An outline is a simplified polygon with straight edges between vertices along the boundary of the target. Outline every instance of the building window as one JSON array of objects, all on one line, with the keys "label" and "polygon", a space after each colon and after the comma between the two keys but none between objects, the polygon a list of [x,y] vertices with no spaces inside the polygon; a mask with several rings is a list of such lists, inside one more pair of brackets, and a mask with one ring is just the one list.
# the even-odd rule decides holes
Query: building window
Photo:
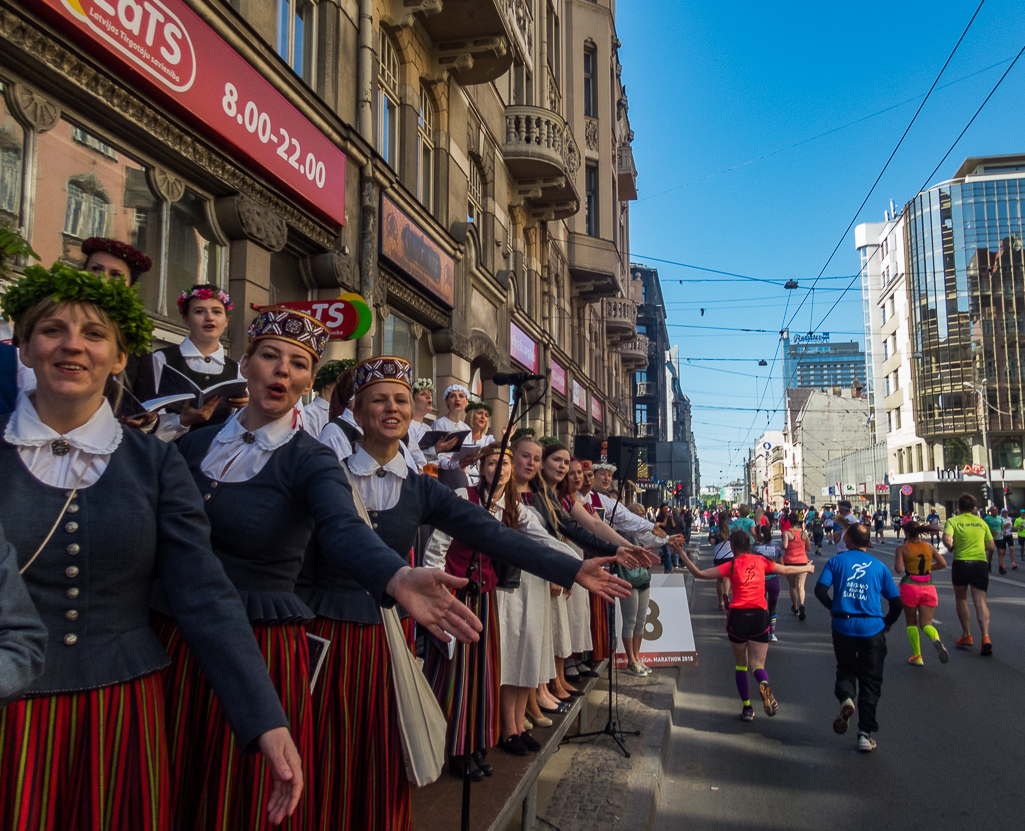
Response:
[{"label": "building window", "polygon": [[426,88],[421,84],[420,91],[420,105],[418,123],[418,156],[417,195],[419,200],[429,211],[433,211],[434,203],[434,136],[435,114],[434,107]]},{"label": "building window", "polygon": [[398,149],[398,112],[399,106],[398,83],[398,53],[391,38],[382,32],[380,38],[379,70],[377,106],[377,149],[385,161],[398,173],[399,169]]},{"label": "building window", "polygon": [[904,449],[899,449],[897,452],[898,474],[905,474],[904,454]]},{"label": "building window", "polygon": [[313,52],[316,40],[315,4],[307,0],[278,0],[277,31],[276,51],[300,77],[312,87],[313,72],[317,61]]},{"label": "building window", "polygon": [[916,451],[915,453],[916,457],[917,471],[921,473],[924,469],[924,463],[923,446],[919,443],[916,447]]},{"label": "building window", "polygon": [[76,142],[84,145],[112,160],[117,160],[117,153],[114,149],[91,134],[77,126],[72,128],[72,139]]},{"label": "building window", "polygon": [[97,177],[93,173],[71,178],[67,184],[67,198],[64,229],[64,233],[81,240],[94,236],[105,236],[111,217],[111,207],[109,199]]},{"label": "building window", "polygon": [[479,165],[471,158],[469,166],[468,189],[467,221],[480,225],[483,213],[483,179]]},{"label": "building window", "polygon": [[583,58],[583,65],[584,87],[583,93],[584,99],[584,115],[590,117],[598,117],[597,74],[597,57],[595,47],[585,47]]},{"label": "building window", "polygon": [[598,173],[597,166],[589,165],[585,167],[585,233],[590,236],[598,236],[597,198],[598,192]]},{"label": "building window", "polygon": [[648,406],[645,404],[637,404],[635,407],[635,424],[648,424]]},{"label": "building window", "polygon": [[648,373],[646,369],[642,369],[635,372],[635,383],[640,384],[647,383],[648,379]]}]

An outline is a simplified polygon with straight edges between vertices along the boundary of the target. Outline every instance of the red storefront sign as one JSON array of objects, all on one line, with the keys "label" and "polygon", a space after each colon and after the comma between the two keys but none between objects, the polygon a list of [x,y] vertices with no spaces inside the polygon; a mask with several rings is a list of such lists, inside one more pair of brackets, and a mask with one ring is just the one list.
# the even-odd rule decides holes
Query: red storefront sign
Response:
[{"label": "red storefront sign", "polygon": [[[293,301],[274,303],[274,307],[283,307],[302,312],[315,318],[328,327],[330,331],[330,340],[352,340],[363,336],[370,328],[372,321],[372,313],[362,296],[356,293],[346,293],[333,300]],[[254,305],[254,309],[261,310],[268,307],[258,307]]]},{"label": "red storefront sign", "polygon": [[118,73],[141,82],[171,105],[187,122],[251,162],[260,171],[314,209],[339,224],[344,224],[346,155],[322,133],[181,0],[39,0],[72,36],[86,45]]},{"label": "red storefront sign", "polygon": [[572,383],[572,399],[575,406],[582,410],[586,410],[586,391],[575,379]]},{"label": "red storefront sign", "polygon": [[551,363],[551,371],[550,382],[553,390],[564,395],[566,394],[566,385],[567,381],[565,369],[553,360]]},{"label": "red storefront sign", "polygon": [[521,329],[514,323],[510,322],[510,354],[511,358],[532,372],[537,374],[539,361],[537,344]]},{"label": "red storefront sign", "polygon": [[591,400],[591,405],[590,410],[592,419],[602,423],[603,417],[603,408],[601,402],[592,395]]}]

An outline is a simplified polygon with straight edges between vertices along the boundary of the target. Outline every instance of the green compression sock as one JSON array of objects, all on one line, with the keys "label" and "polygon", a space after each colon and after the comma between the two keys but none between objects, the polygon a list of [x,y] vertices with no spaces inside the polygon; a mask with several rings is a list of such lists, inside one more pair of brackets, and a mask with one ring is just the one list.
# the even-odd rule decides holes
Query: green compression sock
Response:
[{"label": "green compression sock", "polygon": [[921,654],[920,647],[920,638],[919,631],[917,626],[907,626],[907,632],[908,638],[911,644],[913,652],[913,656],[918,656]]},{"label": "green compression sock", "polygon": [[932,641],[936,641],[940,640],[938,632],[936,628],[930,624],[922,627],[922,628],[925,633]]}]

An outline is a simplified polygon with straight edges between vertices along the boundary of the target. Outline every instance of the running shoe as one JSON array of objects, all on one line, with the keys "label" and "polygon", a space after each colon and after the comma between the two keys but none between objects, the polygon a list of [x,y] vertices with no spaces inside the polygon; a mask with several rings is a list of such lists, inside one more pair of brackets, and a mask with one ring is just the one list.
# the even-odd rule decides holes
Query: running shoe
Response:
[{"label": "running shoe", "polygon": [[635,662],[629,664],[626,670],[627,674],[637,677],[646,677],[646,673],[642,669],[638,668],[638,664]]},{"label": "running shoe", "polygon": [[940,639],[936,639],[933,644],[941,664],[947,664],[949,661],[949,653],[942,643]]},{"label": "running shoe", "polygon": [[868,733],[858,733],[858,750],[865,753],[873,751],[877,748],[877,743]]},{"label": "running shoe", "polygon": [[1011,562],[1011,566],[1012,570],[1017,570],[1018,566],[1017,563],[1012,560]]},{"label": "running shoe", "polygon": [[752,722],[754,719],[754,710],[752,706],[748,705],[743,707],[741,715],[741,720],[747,722]]},{"label": "running shoe", "polygon": [[759,685],[759,691],[763,701],[764,709],[766,715],[772,717],[778,712],[778,704],[771,691],[768,681],[762,681]]},{"label": "running shoe", "polygon": [[803,604],[799,606],[798,617],[799,621],[804,621],[806,618],[806,614],[805,607]]},{"label": "running shoe", "polygon": [[778,642],[778,639],[775,633],[771,633],[769,636],[769,642],[774,643]]},{"label": "running shoe", "polygon": [[908,659],[908,663],[915,666],[924,666],[924,661],[921,655],[916,655],[918,656],[913,656]]},{"label": "running shoe", "polygon": [[842,703],[839,715],[833,722],[833,729],[836,734],[841,735],[845,734],[848,729],[850,720],[855,711],[855,706],[853,700],[849,698]]},{"label": "running shoe", "polygon": [[993,649],[991,641],[989,637],[983,637],[981,645],[980,654],[983,656],[991,656],[993,653]]},{"label": "running shoe", "polygon": [[999,574],[1004,575],[1007,573],[1007,569],[1003,566],[999,566]]},{"label": "running shoe", "polygon": [[955,641],[955,647],[962,649],[966,649],[972,647],[974,642],[972,635],[968,635],[960,638]]}]

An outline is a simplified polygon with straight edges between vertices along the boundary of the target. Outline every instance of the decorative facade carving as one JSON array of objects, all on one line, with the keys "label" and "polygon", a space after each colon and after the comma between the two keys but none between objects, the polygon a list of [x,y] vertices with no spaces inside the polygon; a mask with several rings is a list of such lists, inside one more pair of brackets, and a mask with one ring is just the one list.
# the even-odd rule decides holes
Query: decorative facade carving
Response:
[{"label": "decorative facade carving", "polygon": [[515,39],[519,47],[525,64],[532,70],[533,66],[533,19],[530,6],[525,0],[508,0],[506,15]]},{"label": "decorative facade carving", "polygon": [[287,240],[287,225],[282,217],[262,205],[254,199],[243,194],[215,199],[215,209],[219,224],[231,239],[248,239],[273,252],[278,252],[283,249]]},{"label": "decorative facade carving", "polygon": [[324,248],[333,246],[335,234],[330,228],[282,199],[220,152],[207,145],[191,132],[167,118],[126,86],[97,70],[47,33],[8,10],[0,7],[0,35],[11,44],[39,60],[79,90],[99,99],[106,105],[184,160],[197,166],[240,193],[245,194],[279,215],[291,226]]},{"label": "decorative facade carving", "polygon": [[585,120],[585,142],[587,150],[592,151],[597,151],[599,142],[598,133],[598,120],[594,118],[588,117]]},{"label": "decorative facade carving", "polygon": [[437,326],[446,327],[450,325],[450,316],[440,308],[415,291],[400,280],[392,280],[388,286],[388,294],[422,316],[426,321]]},{"label": "decorative facade carving", "polygon": [[20,83],[16,83],[11,86],[8,98],[11,107],[23,121],[31,126],[36,132],[43,133],[53,128],[60,118],[61,114],[61,109],[56,103],[35,90]]},{"label": "decorative facade carving", "polygon": [[150,188],[160,199],[172,204],[178,201],[185,195],[185,183],[179,178],[162,167],[153,167],[148,170],[147,175]]},{"label": "decorative facade carving", "polygon": [[354,291],[359,291],[359,277],[356,259],[340,250],[336,249],[331,249],[300,260],[300,266],[306,279],[313,285],[319,288],[335,288],[340,287]]}]

